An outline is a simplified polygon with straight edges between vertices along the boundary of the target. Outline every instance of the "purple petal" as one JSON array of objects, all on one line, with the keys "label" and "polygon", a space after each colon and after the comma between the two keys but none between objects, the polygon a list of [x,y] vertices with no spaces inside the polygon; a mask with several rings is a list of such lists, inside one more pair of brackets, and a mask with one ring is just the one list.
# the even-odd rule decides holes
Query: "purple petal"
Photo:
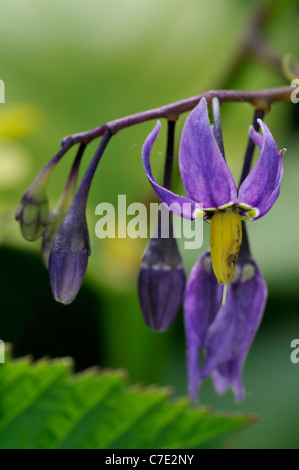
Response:
[{"label": "purple petal", "polygon": [[217,368],[212,374],[214,388],[215,388],[217,394],[221,396],[221,395],[225,394],[230,385],[229,378],[228,378],[226,373],[221,373]]},{"label": "purple petal", "polygon": [[159,185],[156,181],[152,173],[150,162],[150,153],[153,145],[156,139],[161,128],[159,120],[154,128],[145,141],[142,151],[143,167],[144,165],[145,172],[153,188],[161,202],[167,206],[173,205],[170,207],[168,207],[170,211],[182,217],[189,219],[195,219],[194,211],[201,208],[195,201],[187,197],[181,197],[175,194],[169,190]]},{"label": "purple petal", "polygon": [[264,204],[259,207],[255,217],[252,217],[251,221],[252,220],[256,220],[260,218],[268,212],[271,208],[277,199],[279,195],[280,191],[280,186],[283,173],[283,168],[281,164],[281,172],[277,185],[275,189],[271,194],[269,198],[262,203]]},{"label": "purple petal", "polygon": [[249,130],[249,134],[251,138],[255,144],[259,149],[260,150],[262,150],[264,139],[264,137],[258,132],[252,127],[254,126],[250,126]]},{"label": "purple petal", "polygon": [[179,152],[179,163],[182,180],[188,196],[200,203],[203,204],[204,209],[213,208],[217,208],[227,205],[236,201],[237,191],[235,183],[231,173],[221,153],[215,140],[209,120],[206,100],[202,98],[196,108],[191,112],[186,120],[182,133]]},{"label": "purple petal", "polygon": [[225,380],[231,385],[236,395],[237,399],[241,399],[243,395],[243,387],[241,379],[241,371],[243,363],[261,319],[265,305],[267,294],[267,290],[266,285],[256,264],[252,261],[238,263],[241,271],[239,279],[232,283],[228,290],[226,305],[221,307],[215,319],[208,330],[205,341],[206,355],[206,360],[205,367],[200,378],[205,378],[213,372],[218,371],[214,376],[214,383],[216,379],[216,388],[220,392],[226,388]]},{"label": "purple petal", "polygon": [[285,150],[279,152],[272,136],[266,124],[262,120],[258,120],[262,129],[263,137],[255,132],[251,126],[249,133],[251,137],[261,150],[260,156],[255,166],[241,185],[238,194],[238,200],[239,204],[243,204],[258,209],[256,215],[252,219],[257,219],[266,213],[272,206],[276,200],[279,194],[281,181],[283,173],[283,167],[282,158]]},{"label": "purple petal", "polygon": [[237,359],[221,364],[213,373],[213,383],[217,394],[222,395],[226,392],[229,387],[231,387],[233,391],[238,402],[244,398],[245,392],[243,383],[241,375],[243,364],[245,360],[246,354],[242,354]]},{"label": "purple petal", "polygon": [[216,316],[221,301],[222,289],[219,285],[216,279],[212,269],[210,254],[206,253],[201,257],[193,268],[189,277],[186,287],[184,304],[186,337],[187,343],[187,364],[188,372],[189,392],[192,400],[197,401],[197,395],[200,384],[200,363],[199,359],[200,349],[204,343],[206,334],[210,325]]}]

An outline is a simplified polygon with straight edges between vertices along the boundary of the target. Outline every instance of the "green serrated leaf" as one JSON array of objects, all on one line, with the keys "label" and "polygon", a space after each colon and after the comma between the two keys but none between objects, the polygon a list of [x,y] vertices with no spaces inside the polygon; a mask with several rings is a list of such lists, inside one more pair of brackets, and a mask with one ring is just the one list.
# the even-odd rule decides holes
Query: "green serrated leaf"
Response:
[{"label": "green serrated leaf", "polygon": [[166,388],[130,386],[126,385],[126,377],[123,371],[99,371],[92,369],[76,375],[72,375],[70,360],[62,359],[53,361],[43,360],[31,364],[29,357],[2,364],[0,370],[0,449],[11,448],[32,449],[47,448],[100,448],[104,449],[181,448],[212,447],[215,441],[219,446],[219,440],[252,422],[254,417],[247,415],[213,412],[206,408],[193,406],[187,399],[174,400],[169,398],[170,391]]}]

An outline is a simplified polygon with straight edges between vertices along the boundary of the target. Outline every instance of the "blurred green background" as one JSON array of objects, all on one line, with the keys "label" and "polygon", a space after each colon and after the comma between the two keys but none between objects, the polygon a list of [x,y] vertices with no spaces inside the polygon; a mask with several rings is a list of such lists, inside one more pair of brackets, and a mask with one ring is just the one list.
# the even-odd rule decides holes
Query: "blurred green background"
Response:
[{"label": "blurred green background", "polygon": [[[43,0],[2,0],[0,22],[0,77],[6,85],[6,103],[0,105],[0,290],[1,294],[0,339],[12,344],[15,356],[30,354],[35,358],[43,356],[73,356],[78,370],[97,364],[103,367],[128,369],[132,382],[172,386],[177,396],[187,395],[184,328],[181,310],[169,331],[161,335],[146,329],[138,304],[136,282],[145,240],[97,239],[94,230],[98,218],[95,214],[96,205],[104,201],[116,204],[118,194],[127,194],[127,204],[136,201],[148,203],[156,199],[144,174],[141,159],[141,145],[155,123],[150,122],[122,131],[112,139],[99,166],[88,201],[88,218],[92,250],[84,285],[73,305],[64,307],[52,301],[48,277],[39,255],[39,242],[29,243],[23,240],[13,217],[18,201],[37,173],[58,149],[62,136],[89,129],[113,119],[221,87],[226,80],[253,11],[261,2],[229,0],[188,0],[184,2],[176,0]],[[238,436],[230,445],[235,448],[299,448],[299,365],[290,362],[290,340],[299,337],[299,220],[297,203],[299,198],[299,106],[290,102],[274,105],[266,120],[280,148],[287,147],[281,196],[271,211],[262,219],[248,226],[252,251],[269,286],[269,298],[263,321],[250,352],[243,372],[247,394],[245,400],[238,406],[230,392],[223,398],[216,397],[209,380],[203,385],[200,397],[202,404],[212,404],[216,409],[244,410],[257,413],[260,421]],[[224,104],[222,120],[227,159],[234,175],[238,180],[247,141],[248,127],[254,115],[247,104]],[[275,45],[280,53],[290,52],[299,58],[298,30],[299,8],[297,1],[279,1],[267,25],[267,39]],[[247,61],[239,72],[226,83],[227,88],[257,89],[283,85],[288,83],[269,67],[253,59]],[[63,187],[72,158],[68,154],[56,169],[50,184],[51,204],[55,204]],[[165,145],[165,130],[153,153],[153,167],[157,178],[161,178]],[[204,248],[199,251],[182,251],[187,273],[208,243],[208,225],[204,224]],[[81,176],[96,147],[96,141],[88,147],[81,170]],[[177,173],[174,189],[182,194],[183,190]],[[178,121],[177,131],[182,129],[185,116]]]}]

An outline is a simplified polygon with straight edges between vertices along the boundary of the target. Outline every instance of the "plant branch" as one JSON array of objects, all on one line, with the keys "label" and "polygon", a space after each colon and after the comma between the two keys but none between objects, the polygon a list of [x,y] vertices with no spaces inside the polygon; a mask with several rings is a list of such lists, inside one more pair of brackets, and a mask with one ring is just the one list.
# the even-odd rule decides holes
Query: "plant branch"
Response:
[{"label": "plant branch", "polygon": [[286,101],[290,100],[290,95],[293,90],[291,86],[287,86],[254,91],[232,90],[211,90],[194,97],[192,97],[157,108],[130,115],[107,123],[93,129],[66,137],[62,140],[61,145],[65,145],[70,142],[73,144],[78,143],[83,143],[88,144],[93,140],[103,135],[107,129],[113,134],[125,128],[154,119],[165,118],[169,120],[174,120],[178,119],[179,115],[191,110],[197,105],[201,98],[205,97],[210,106],[213,97],[217,97],[221,103],[228,102],[245,102],[249,103],[255,108],[267,111],[270,109],[272,103],[282,101]]}]

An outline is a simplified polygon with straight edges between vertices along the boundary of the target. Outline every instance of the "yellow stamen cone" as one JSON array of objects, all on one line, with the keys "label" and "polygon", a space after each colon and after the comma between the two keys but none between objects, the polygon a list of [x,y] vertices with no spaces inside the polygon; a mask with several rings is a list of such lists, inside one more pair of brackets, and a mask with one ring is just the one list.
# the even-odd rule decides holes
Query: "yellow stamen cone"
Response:
[{"label": "yellow stamen cone", "polygon": [[215,213],[212,217],[211,221],[210,242],[212,267],[219,284],[225,284],[229,285],[234,278],[234,271],[242,239],[242,231],[241,218],[239,214],[231,209],[228,209],[224,211]]}]

